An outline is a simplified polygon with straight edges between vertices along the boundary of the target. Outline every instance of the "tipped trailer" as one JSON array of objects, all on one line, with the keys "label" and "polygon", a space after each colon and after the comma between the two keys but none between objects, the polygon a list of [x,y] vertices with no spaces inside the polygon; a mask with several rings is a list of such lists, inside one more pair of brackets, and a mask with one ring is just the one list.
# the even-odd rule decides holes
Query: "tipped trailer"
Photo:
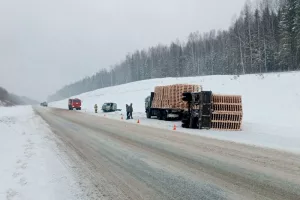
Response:
[{"label": "tipped trailer", "polygon": [[203,92],[193,93],[183,93],[183,101],[186,101],[188,105],[188,109],[183,113],[182,122],[182,126],[183,128],[204,129],[210,129],[211,127],[211,118],[213,110],[212,109],[212,92],[210,91],[201,91]]},{"label": "tipped trailer", "polygon": [[184,111],[182,119],[182,128],[205,129],[212,129],[221,130],[236,131],[241,130],[243,116],[242,101],[242,97],[238,95],[216,95],[209,91],[204,91],[196,93],[183,93],[183,100],[187,102],[188,106],[188,110]]}]

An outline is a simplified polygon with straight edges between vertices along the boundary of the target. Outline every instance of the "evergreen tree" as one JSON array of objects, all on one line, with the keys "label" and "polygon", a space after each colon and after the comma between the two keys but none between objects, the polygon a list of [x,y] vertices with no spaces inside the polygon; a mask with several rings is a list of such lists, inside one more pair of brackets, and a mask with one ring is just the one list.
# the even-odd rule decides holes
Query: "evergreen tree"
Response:
[{"label": "evergreen tree", "polygon": [[295,30],[295,34],[296,50],[297,48],[296,52],[296,55],[297,69],[300,69],[300,1],[298,0],[296,3],[295,10],[296,14],[295,12],[295,19],[294,24]]},{"label": "evergreen tree", "polygon": [[286,5],[285,3],[281,11],[280,28],[281,32],[280,37],[281,41],[280,42],[280,64],[282,68],[282,70],[293,70],[295,65],[295,53],[296,47],[295,43],[296,33],[295,25],[296,13],[296,1],[298,0],[287,0]]},{"label": "evergreen tree", "polygon": [[103,69],[91,76],[65,86],[49,97],[50,101],[58,100],[100,88],[132,82],[146,79],[168,77],[175,77],[224,74],[238,74],[257,73],[300,69],[300,0],[279,0],[279,4],[271,0],[263,0],[261,6],[252,12],[251,5],[247,3],[242,13],[227,30],[217,32],[213,30],[207,33],[201,34],[197,32],[190,34],[185,44],[177,40],[173,42],[168,46],[164,45],[158,45],[147,50],[136,51],[125,56],[124,60],[119,63],[112,66],[109,70]]}]

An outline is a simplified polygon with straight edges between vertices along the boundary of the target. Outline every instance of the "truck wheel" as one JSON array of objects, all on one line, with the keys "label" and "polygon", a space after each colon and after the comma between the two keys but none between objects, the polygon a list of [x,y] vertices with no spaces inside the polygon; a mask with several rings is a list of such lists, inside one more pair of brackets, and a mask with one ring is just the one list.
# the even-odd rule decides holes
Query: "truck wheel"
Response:
[{"label": "truck wheel", "polygon": [[69,107],[69,110],[72,110],[72,107]]},{"label": "truck wheel", "polygon": [[148,109],[146,114],[148,119],[152,118],[151,117],[151,111],[149,110]]},{"label": "truck wheel", "polygon": [[162,120],[167,121],[168,120],[167,116],[167,112],[166,111],[162,111]]},{"label": "truck wheel", "polygon": [[188,119],[182,119],[181,121],[183,122],[181,123],[188,124],[190,123],[190,120]]},{"label": "truck wheel", "polygon": [[81,107],[79,107],[78,110],[81,110]]},{"label": "truck wheel", "polygon": [[189,128],[189,125],[185,123],[183,123],[182,126],[182,128]]},{"label": "truck wheel", "polygon": [[161,120],[163,119],[162,115],[163,115],[162,111],[159,111],[157,117],[160,121]]},{"label": "truck wheel", "polygon": [[193,118],[192,127],[190,128],[197,129],[198,129],[199,126],[198,121],[198,117],[194,117],[196,118]]}]

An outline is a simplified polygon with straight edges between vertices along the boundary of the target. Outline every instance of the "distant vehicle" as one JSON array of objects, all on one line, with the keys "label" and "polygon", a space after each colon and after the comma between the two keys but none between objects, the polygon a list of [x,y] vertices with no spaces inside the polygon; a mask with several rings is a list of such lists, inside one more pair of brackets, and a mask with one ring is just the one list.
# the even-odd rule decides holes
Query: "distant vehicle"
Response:
[{"label": "distant vehicle", "polygon": [[73,110],[75,108],[77,110],[81,110],[81,100],[77,98],[73,99],[69,99],[68,102],[68,106],[69,110]]},{"label": "distant vehicle", "polygon": [[117,104],[116,103],[108,102],[109,103],[104,103],[102,106],[103,113],[104,112],[110,112],[121,111],[121,109],[117,109]]},{"label": "distant vehicle", "polygon": [[43,102],[39,105],[46,107],[48,106],[47,102]]}]

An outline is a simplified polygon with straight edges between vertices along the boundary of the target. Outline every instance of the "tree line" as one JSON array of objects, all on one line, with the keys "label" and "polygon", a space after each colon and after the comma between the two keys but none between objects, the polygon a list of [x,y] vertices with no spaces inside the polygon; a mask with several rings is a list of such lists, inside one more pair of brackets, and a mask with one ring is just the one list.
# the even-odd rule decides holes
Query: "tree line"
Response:
[{"label": "tree line", "polygon": [[29,98],[22,96],[20,96],[10,93],[4,88],[0,86],[0,106],[7,106],[24,105],[31,105],[38,104],[38,102]]},{"label": "tree line", "polygon": [[138,50],[133,53],[129,53],[122,62],[111,67],[110,70],[103,69],[92,76],[88,77],[64,87],[49,97],[50,101],[58,100],[82,93],[102,88],[147,79],[169,77],[201,76],[208,75],[240,75],[244,74],[292,71],[300,69],[300,0],[263,0],[255,6],[247,3],[239,16],[227,30],[221,31],[213,30],[207,33],[201,34],[199,32],[191,33],[186,42],[175,41],[168,45],[159,45],[142,50]]}]

